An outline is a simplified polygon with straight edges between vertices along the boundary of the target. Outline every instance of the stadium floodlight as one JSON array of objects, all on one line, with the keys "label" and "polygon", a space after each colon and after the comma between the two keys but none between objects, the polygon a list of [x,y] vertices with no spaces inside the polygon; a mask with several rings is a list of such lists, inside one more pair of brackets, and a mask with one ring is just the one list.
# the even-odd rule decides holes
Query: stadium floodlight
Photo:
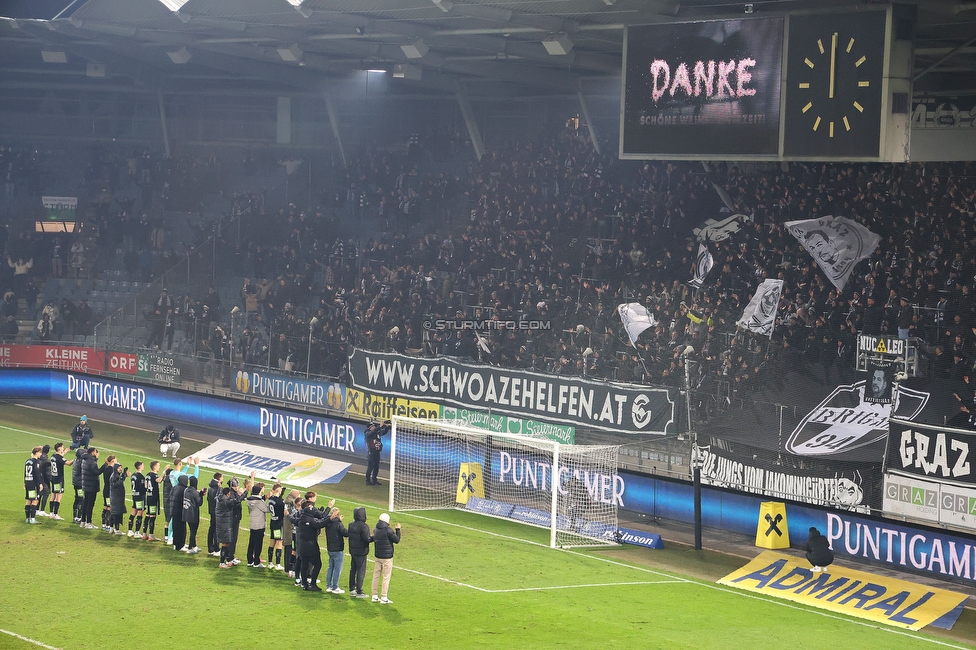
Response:
[{"label": "stadium floodlight", "polygon": [[66,53],[62,51],[41,51],[42,59],[45,63],[58,63],[60,64],[67,63]]},{"label": "stadium floodlight", "polygon": [[191,56],[185,46],[181,46],[177,51],[168,51],[167,54],[174,64],[185,64],[190,60]]},{"label": "stadium floodlight", "polygon": [[572,49],[574,45],[567,35],[563,33],[561,34],[553,34],[546,38],[542,43],[549,54],[555,56],[568,54]]},{"label": "stadium floodlight", "polygon": [[416,59],[423,58],[429,50],[428,46],[424,43],[422,39],[418,39],[411,43],[400,45],[401,49],[406,57],[410,59]]},{"label": "stadium floodlight", "polygon": [[163,5],[167,7],[170,11],[177,12],[189,1],[187,0],[159,0]]},{"label": "stadium floodlight", "polygon": [[303,52],[299,47],[297,43],[296,43],[287,48],[277,48],[277,52],[282,60],[291,62],[300,61],[303,56]]},{"label": "stadium floodlight", "polygon": [[618,507],[622,501],[623,482],[617,474],[618,446],[565,445],[555,441],[464,426],[454,421],[393,417],[390,446],[390,510],[459,509],[550,529],[550,547],[600,546],[616,544],[618,529]]}]

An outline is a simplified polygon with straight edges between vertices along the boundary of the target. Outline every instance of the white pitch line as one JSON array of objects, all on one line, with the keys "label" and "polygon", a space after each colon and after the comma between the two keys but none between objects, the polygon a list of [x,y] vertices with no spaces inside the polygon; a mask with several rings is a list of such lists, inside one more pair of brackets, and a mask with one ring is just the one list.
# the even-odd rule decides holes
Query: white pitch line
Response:
[{"label": "white pitch line", "polygon": [[[143,431],[153,433],[158,433],[155,429],[151,429],[118,423],[112,421],[89,417],[90,421],[128,428],[138,431]],[[19,407],[59,415],[66,417],[72,417],[71,415],[58,410],[41,408],[41,407],[24,404],[13,404]],[[181,436],[181,439],[194,442],[205,443],[206,441],[185,436]]]},{"label": "white pitch line", "polygon": [[488,590],[491,593],[508,593],[538,591],[584,588],[614,587],[625,586],[667,584],[679,582],[685,582],[680,580],[664,580],[662,581],[644,581],[630,582],[608,583],[585,584],[577,585],[564,585],[540,587]]},{"label": "white pitch line", "polygon": [[21,635],[4,629],[0,629],[0,633],[8,635],[48,650],[60,650],[60,649],[50,645],[41,642],[31,638],[27,637]]}]

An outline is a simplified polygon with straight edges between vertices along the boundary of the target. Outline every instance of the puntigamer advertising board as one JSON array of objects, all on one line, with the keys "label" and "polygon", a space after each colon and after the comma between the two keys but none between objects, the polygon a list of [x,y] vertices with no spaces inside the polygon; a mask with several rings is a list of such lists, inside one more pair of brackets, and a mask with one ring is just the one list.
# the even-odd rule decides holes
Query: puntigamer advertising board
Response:
[{"label": "puntigamer advertising board", "polygon": [[675,395],[671,389],[619,384],[466,363],[450,359],[421,359],[393,353],[370,352],[356,349],[349,357],[350,381],[355,388],[373,393],[425,400],[464,409],[494,413],[573,426],[636,434],[656,434],[677,433],[675,417]]}]

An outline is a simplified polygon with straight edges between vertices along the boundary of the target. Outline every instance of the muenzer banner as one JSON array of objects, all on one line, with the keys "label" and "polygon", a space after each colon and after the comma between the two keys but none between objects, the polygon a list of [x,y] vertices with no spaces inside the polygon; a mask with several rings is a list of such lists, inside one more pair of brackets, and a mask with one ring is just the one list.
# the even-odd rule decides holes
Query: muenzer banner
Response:
[{"label": "muenzer banner", "polygon": [[430,401],[465,408],[583,427],[635,434],[655,434],[676,433],[675,408],[676,390],[619,384],[465,363],[450,359],[421,359],[398,354],[356,350],[349,356],[350,381],[355,388],[376,393]]},{"label": "muenzer banner", "polygon": [[254,472],[256,479],[275,481],[306,488],[322,483],[338,483],[346,474],[352,464],[295,452],[220,439],[198,452],[200,466],[246,475]]}]

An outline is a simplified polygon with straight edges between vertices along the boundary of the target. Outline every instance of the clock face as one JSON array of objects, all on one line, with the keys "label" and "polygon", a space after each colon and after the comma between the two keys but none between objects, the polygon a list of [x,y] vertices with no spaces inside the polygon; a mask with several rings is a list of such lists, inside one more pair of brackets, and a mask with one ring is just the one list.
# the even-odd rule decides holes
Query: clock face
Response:
[{"label": "clock face", "polygon": [[784,155],[792,157],[823,157],[827,156],[874,157],[879,156],[882,107],[882,82],[884,65],[886,12],[874,11],[858,13],[791,17],[787,67]]}]

